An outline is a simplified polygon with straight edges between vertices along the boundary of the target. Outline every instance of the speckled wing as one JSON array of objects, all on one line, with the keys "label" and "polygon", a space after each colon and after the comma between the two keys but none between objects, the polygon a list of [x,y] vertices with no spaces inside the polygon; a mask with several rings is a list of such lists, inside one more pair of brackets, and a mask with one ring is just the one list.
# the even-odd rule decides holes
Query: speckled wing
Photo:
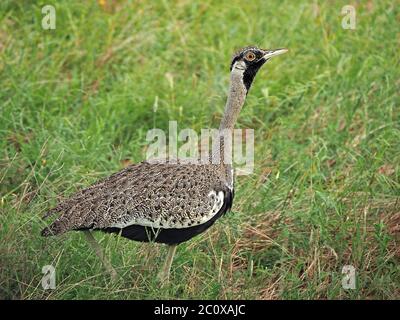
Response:
[{"label": "speckled wing", "polygon": [[144,162],[132,165],[116,173],[77,193],[48,212],[47,216],[54,214],[60,215],[53,223],[42,231],[42,235],[46,236],[60,234],[70,230],[124,228],[134,225],[165,229],[173,229],[188,228],[205,223],[214,217],[224,205],[225,193],[227,186],[227,179],[219,165],[167,164],[152,164]]}]

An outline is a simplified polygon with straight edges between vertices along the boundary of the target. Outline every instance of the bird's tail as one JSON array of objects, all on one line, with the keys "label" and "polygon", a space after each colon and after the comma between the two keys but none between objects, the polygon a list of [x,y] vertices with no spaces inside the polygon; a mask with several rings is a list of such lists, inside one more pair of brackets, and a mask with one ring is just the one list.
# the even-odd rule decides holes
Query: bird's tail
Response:
[{"label": "bird's tail", "polygon": [[60,219],[55,221],[52,224],[45,228],[41,231],[41,236],[45,237],[57,235],[64,233],[67,229],[65,223],[61,220]]},{"label": "bird's tail", "polygon": [[47,211],[42,217],[42,219],[46,219],[53,215],[57,213],[59,213],[63,211],[63,207],[60,205],[57,206]]}]

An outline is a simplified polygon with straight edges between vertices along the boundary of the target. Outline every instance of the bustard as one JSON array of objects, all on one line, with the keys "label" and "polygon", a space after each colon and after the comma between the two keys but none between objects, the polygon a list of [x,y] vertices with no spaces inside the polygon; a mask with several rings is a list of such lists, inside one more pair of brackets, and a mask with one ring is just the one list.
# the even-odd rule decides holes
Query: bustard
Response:
[{"label": "bustard", "polygon": [[[42,231],[43,236],[59,235],[72,230],[84,231],[87,239],[114,279],[117,274],[103,254],[91,231],[96,230],[112,233],[117,233],[128,239],[145,242],[153,241],[169,245],[167,257],[159,276],[164,283],[169,279],[170,269],[177,245],[192,238],[208,229],[217,219],[230,210],[234,196],[232,164],[223,162],[224,144],[222,141],[218,151],[221,156],[219,162],[197,164],[171,163],[154,163],[144,162],[132,165],[78,192],[46,213],[45,218],[57,213],[57,219]],[[260,67],[272,57],[287,52],[287,49],[266,50],[255,47],[246,47],[234,54],[230,67],[230,88],[224,114],[219,127],[219,132],[233,129],[238,116],[254,78]]]}]

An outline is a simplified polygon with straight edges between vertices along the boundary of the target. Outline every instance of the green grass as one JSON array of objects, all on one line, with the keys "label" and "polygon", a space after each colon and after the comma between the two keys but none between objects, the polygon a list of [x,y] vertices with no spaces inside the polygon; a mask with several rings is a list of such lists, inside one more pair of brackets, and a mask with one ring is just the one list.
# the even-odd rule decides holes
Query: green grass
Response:
[{"label": "green grass", "polygon": [[[41,30],[41,1],[2,1],[0,5],[0,148],[1,209],[0,216],[0,299],[144,299],[157,298],[261,299],[399,299],[400,267],[400,125],[399,6],[390,1],[353,1],[357,10],[357,30],[344,30],[341,26],[341,8],[349,1],[209,1],[136,1],[115,1],[104,7],[93,1],[53,1],[57,11],[57,30]],[[145,158],[146,132],[153,127],[168,129],[168,120],[177,120],[180,129],[217,127],[224,108],[228,83],[230,57],[235,49],[251,44],[267,47],[289,47],[290,53],[269,61],[256,78],[236,127],[255,129],[255,170],[252,175],[237,177],[234,209],[206,233],[178,247],[170,286],[161,289],[155,278],[166,253],[164,246],[131,242],[111,235],[95,234],[121,276],[119,281],[112,283],[80,233],[71,233],[55,238],[40,238],[40,230],[47,224],[39,217],[62,196],[66,196],[122,168],[125,158],[137,163]],[[356,290],[344,290],[341,286],[343,265],[354,265],[358,281]],[[55,290],[42,290],[42,267],[49,264],[56,266],[57,286]],[[157,96],[160,104],[156,113],[151,110]]]}]

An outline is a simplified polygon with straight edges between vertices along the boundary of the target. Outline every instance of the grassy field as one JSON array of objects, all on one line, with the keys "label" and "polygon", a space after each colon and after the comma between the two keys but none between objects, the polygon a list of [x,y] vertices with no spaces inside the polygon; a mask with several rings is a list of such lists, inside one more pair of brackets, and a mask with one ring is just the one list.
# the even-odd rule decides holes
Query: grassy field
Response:
[{"label": "grassy field", "polygon": [[[356,30],[343,30],[341,9],[348,1],[188,1],[51,1],[56,9],[56,30],[43,30],[41,26],[43,1],[4,1],[0,2],[0,179],[1,183],[0,224],[0,299],[144,299],[157,298],[244,299],[400,299],[400,125],[399,4],[392,1],[352,1],[357,13]],[[233,210],[204,234],[178,247],[170,285],[161,289],[155,277],[166,254],[165,246],[136,243],[111,235],[95,234],[120,275],[119,281],[112,282],[80,233],[74,232],[53,238],[40,238],[40,230],[48,223],[41,220],[42,214],[60,199],[122,168],[127,163],[145,160],[146,132],[153,127],[168,129],[168,120],[177,120],[179,128],[216,128],[221,118],[227,94],[230,57],[237,48],[253,44],[269,48],[288,47],[291,52],[267,63],[256,78],[236,127],[255,129],[255,169],[252,175],[237,177]],[[56,266],[56,290],[43,290],[41,284],[43,265]],[[356,290],[342,289],[342,268],[351,264],[356,270]],[[157,98],[159,110],[152,112]]]}]

